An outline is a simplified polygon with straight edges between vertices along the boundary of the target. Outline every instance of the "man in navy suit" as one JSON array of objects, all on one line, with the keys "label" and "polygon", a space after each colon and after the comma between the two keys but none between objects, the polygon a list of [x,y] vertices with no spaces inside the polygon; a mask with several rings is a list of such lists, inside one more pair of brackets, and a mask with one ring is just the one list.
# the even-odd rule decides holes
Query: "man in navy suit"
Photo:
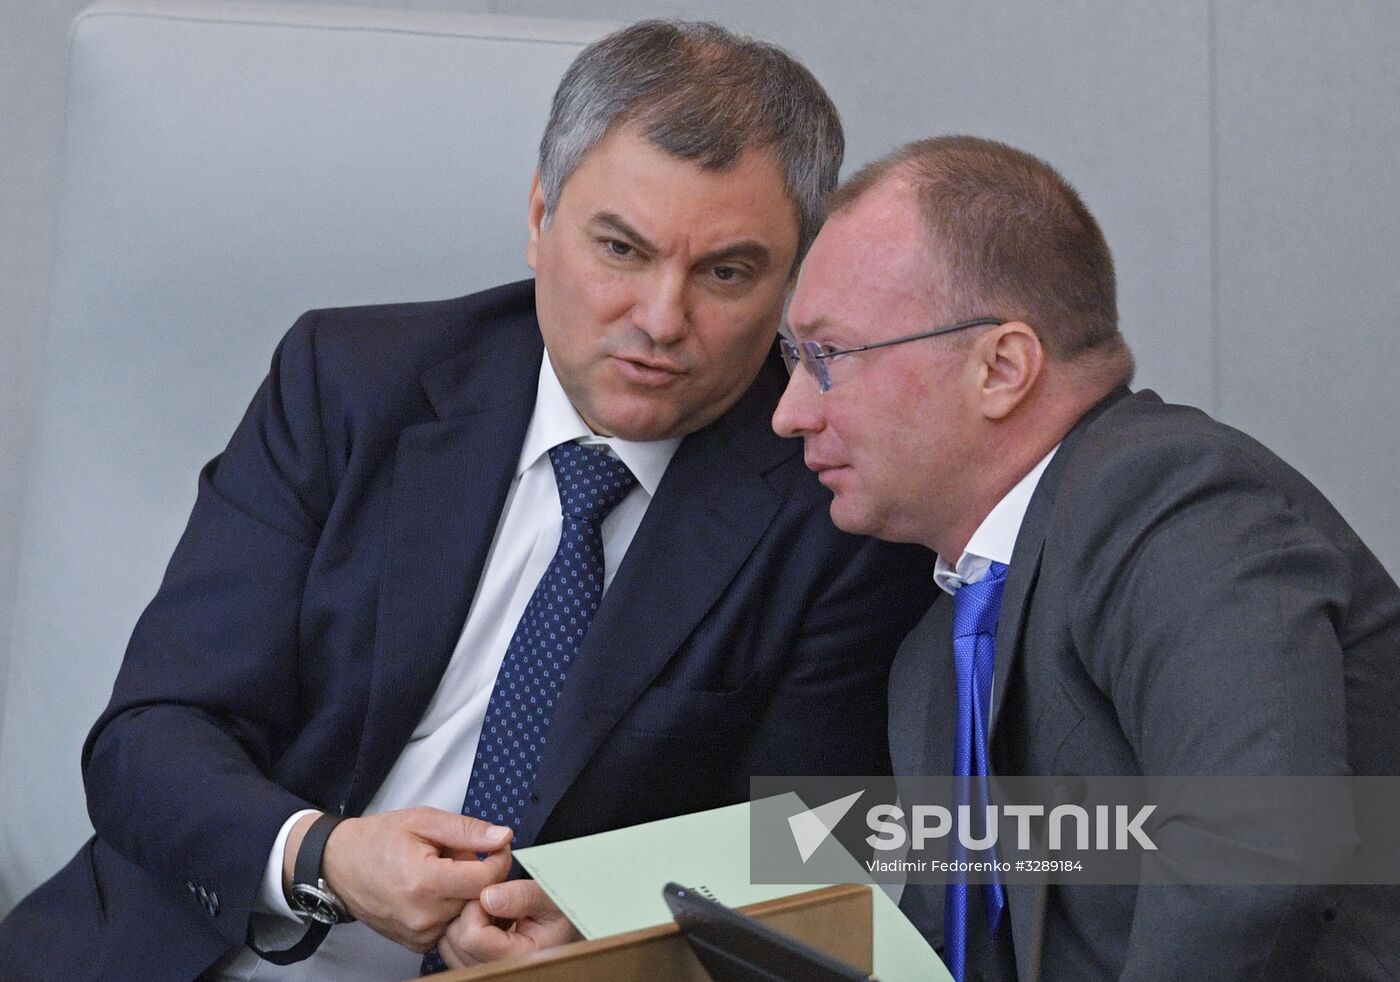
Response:
[{"label": "man in navy suit", "polygon": [[[452,301],[310,312],[290,331],[227,450],[204,469],[193,514],[159,592],[137,625],[110,704],[90,735],[82,759],[96,837],[0,927],[0,974],[8,978],[374,978],[411,976],[429,948],[453,966],[567,940],[572,930],[530,883],[506,882],[509,847],[584,834],[746,799],[750,774],[887,771],[883,700],[891,653],[929,600],[928,562],[918,554],[837,532],[825,517],[830,497],[803,467],[799,443],[774,437],[767,424],[786,381],[773,344],[785,296],[838,173],[843,141],[835,109],[809,73],[780,51],[709,26],[650,23],[630,27],[588,48],[557,91],[529,203],[527,258],[538,278]],[[596,476],[618,494],[596,513],[572,502]],[[576,588],[599,598],[568,608]]]}]

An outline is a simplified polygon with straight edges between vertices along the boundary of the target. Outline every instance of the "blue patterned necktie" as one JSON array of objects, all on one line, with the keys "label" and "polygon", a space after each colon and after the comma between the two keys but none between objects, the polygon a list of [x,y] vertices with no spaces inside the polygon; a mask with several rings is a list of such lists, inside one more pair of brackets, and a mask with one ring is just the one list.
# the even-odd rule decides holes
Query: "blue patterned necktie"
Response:
[{"label": "blue patterned necktie", "polygon": [[[971,779],[957,782],[957,805],[969,804],[974,815],[982,815],[987,798],[985,779],[989,772],[987,740],[991,690],[995,657],[995,636],[1008,567],[993,561],[984,580],[964,585],[954,593],[953,646],[957,688],[957,715],[953,775]],[[944,918],[944,958],[954,979],[961,982],[966,978],[967,933],[969,888],[965,878],[950,880],[946,888]],[[995,936],[1005,904],[1005,890],[994,874],[982,890],[990,931]],[[954,837],[948,858],[953,861],[966,861],[968,852]],[[983,831],[982,822],[974,820],[972,832],[977,836]]]},{"label": "blue patterned necktie", "polygon": [[[606,516],[626,496],[637,480],[622,461],[599,449],[568,442],[550,449],[563,518],[559,547],[529,601],[510,641],[489,701],[462,810],[466,814],[519,831],[526,798],[533,787],[537,765],[542,756],[554,707],[561,693],[571,661],[579,649],[602,596],[605,570],[601,525]],[[435,949],[424,956],[423,974],[447,969]]]}]

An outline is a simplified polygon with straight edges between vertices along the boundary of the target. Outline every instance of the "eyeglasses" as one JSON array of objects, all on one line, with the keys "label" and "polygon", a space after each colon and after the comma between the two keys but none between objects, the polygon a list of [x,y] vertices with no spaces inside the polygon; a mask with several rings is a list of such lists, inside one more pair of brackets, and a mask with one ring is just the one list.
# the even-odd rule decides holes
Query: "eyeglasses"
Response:
[{"label": "eyeglasses", "polygon": [[828,361],[837,357],[905,343],[980,326],[1001,325],[1007,322],[996,318],[982,317],[941,327],[928,331],[878,342],[842,349],[833,348],[815,341],[796,343],[786,337],[780,337],[779,341],[782,354],[790,374],[794,372],[799,363],[817,380],[820,392],[825,393],[831,389],[832,385]]}]

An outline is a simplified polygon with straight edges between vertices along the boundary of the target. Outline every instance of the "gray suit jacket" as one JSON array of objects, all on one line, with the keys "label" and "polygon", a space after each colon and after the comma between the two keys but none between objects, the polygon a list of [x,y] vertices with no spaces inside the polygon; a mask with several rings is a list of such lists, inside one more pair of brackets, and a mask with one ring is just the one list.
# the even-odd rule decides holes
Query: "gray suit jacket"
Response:
[{"label": "gray suit jacket", "polygon": [[[994,770],[1003,775],[1398,775],[1400,759],[1400,588],[1317,489],[1262,445],[1196,410],[1123,389],[1092,409],[1066,437],[1032,498],[1015,546],[998,629],[990,752]],[[1010,888],[1008,899],[1017,972],[1028,979],[1037,946],[1042,979],[1400,979],[1400,905],[1392,888],[1051,886]],[[892,672],[890,737],[897,774],[949,774],[955,701],[951,651],[951,602],[942,596],[903,644]],[[934,944],[941,944],[941,887],[910,888],[903,906]]]}]

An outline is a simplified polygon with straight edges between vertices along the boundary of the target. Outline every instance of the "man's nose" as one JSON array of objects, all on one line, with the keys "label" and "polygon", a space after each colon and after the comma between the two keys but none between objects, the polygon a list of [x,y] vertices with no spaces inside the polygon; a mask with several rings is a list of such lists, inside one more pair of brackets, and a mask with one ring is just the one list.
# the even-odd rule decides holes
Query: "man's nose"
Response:
[{"label": "man's nose", "polygon": [[817,382],[802,365],[798,365],[791,373],[785,390],[775,411],[771,424],[774,431],[781,437],[805,436],[818,431],[822,426],[820,395]]},{"label": "man's nose", "polygon": [[633,312],[634,323],[658,345],[663,346],[675,343],[687,333],[690,319],[685,277],[677,275],[662,274],[655,277],[646,286],[644,293],[639,297]]}]

